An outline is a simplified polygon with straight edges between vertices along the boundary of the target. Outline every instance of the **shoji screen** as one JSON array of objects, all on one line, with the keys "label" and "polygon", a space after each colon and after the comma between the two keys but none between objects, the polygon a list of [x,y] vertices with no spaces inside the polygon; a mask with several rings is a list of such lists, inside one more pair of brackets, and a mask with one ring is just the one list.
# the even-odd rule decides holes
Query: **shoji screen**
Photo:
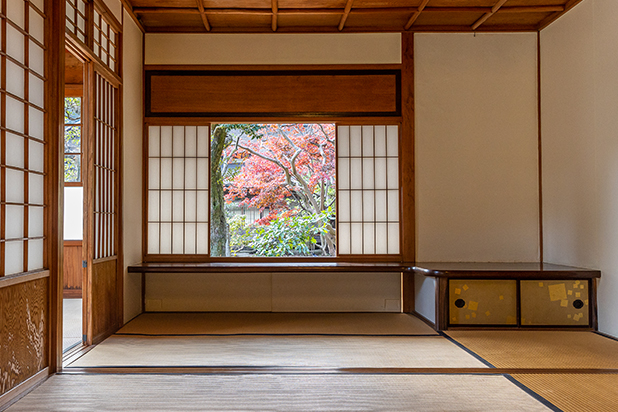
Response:
[{"label": "shoji screen", "polygon": [[118,46],[119,34],[106,19],[106,18],[95,9],[94,12],[94,36],[93,51],[102,61],[106,65],[114,72],[118,72]]},{"label": "shoji screen", "polygon": [[68,31],[76,35],[78,39],[85,43],[86,43],[86,31],[87,9],[85,0],[66,0],[66,27]]},{"label": "shoji screen", "polygon": [[209,126],[150,126],[148,133],[148,254],[208,254],[209,230],[209,168],[208,164],[209,148]]},{"label": "shoji screen", "polygon": [[44,75],[45,29],[44,0],[7,0],[1,2],[0,33],[2,48],[0,55],[0,97],[1,197],[0,216],[1,222],[0,245],[0,276],[9,275],[43,268],[44,242],[44,147],[46,143],[44,133],[44,120],[45,106],[44,91],[45,79]]},{"label": "shoji screen", "polygon": [[102,77],[99,73],[95,73],[95,77],[94,148],[94,242],[94,260],[117,255],[117,222],[118,160],[116,154],[118,150],[118,140],[116,110],[118,106],[118,90]]},{"label": "shoji screen", "polygon": [[356,254],[400,254],[399,225],[400,218],[399,201],[399,166],[398,162],[399,146],[399,128],[395,125],[366,125],[362,126],[338,126],[338,223],[339,255]]}]

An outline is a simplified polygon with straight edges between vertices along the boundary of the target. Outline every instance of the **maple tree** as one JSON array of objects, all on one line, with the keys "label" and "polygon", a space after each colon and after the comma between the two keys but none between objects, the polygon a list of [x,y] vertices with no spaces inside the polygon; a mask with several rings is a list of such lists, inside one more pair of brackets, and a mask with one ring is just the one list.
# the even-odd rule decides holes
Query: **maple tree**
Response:
[{"label": "maple tree", "polygon": [[322,255],[334,255],[336,240],[333,226],[336,194],[335,185],[335,126],[331,124],[267,124],[263,125],[216,125],[213,129],[211,149],[211,182],[213,193],[211,203],[211,254],[218,256],[229,256],[229,225],[225,217],[224,206],[233,202],[260,210],[265,215],[249,229],[254,235],[252,246],[259,255],[271,255],[282,256],[315,254],[311,249],[319,250]]}]

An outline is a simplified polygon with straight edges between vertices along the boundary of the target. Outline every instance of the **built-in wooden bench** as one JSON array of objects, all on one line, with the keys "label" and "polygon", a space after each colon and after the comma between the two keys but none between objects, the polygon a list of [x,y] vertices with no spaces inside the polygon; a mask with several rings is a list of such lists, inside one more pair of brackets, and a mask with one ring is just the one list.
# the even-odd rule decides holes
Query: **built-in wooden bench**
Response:
[{"label": "built-in wooden bench", "polygon": [[[146,274],[165,273],[180,273],[184,274],[191,273],[281,273],[338,273],[347,272],[400,273],[404,272],[410,268],[397,262],[306,262],[290,262],[281,263],[277,262],[210,262],[206,263],[186,262],[146,262],[128,267],[128,273],[142,273],[142,301],[145,302]],[[404,309],[406,301],[413,302],[413,295],[404,292]]]},{"label": "built-in wooden bench", "polygon": [[425,278],[430,278],[434,281],[435,295],[435,326],[437,330],[467,327],[496,327],[529,328],[555,327],[593,329],[597,327],[596,286],[602,272],[595,270],[550,264],[530,263],[418,263],[408,269],[415,274],[415,285],[421,285]]}]

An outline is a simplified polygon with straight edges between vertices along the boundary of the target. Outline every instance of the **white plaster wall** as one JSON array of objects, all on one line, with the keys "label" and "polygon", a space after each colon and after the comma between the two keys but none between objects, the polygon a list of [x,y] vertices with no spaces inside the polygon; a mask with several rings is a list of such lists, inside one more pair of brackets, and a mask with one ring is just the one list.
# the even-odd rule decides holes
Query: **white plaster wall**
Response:
[{"label": "white plaster wall", "polygon": [[435,300],[436,295],[437,279],[434,277],[428,277],[418,274],[414,274],[415,290],[415,311],[422,316],[435,324],[436,323],[435,308],[436,301]]},{"label": "white plaster wall", "polygon": [[618,301],[614,298],[618,293],[618,191],[618,139],[616,135],[618,128],[618,50],[616,46],[618,42],[618,3],[614,0],[586,0],[541,33],[542,73],[543,210],[545,260],[549,262],[597,268],[603,271],[599,286],[599,330],[618,337]]},{"label": "white plaster wall", "polygon": [[[124,10],[122,3],[120,0],[102,0],[105,4],[110,10],[114,16],[118,21],[118,22],[122,23],[123,14]],[[125,19],[130,19],[130,15],[124,15]]]},{"label": "white plaster wall", "polygon": [[417,261],[491,261],[496,262],[539,261],[538,137],[537,106],[537,53],[535,33],[508,33],[504,34],[415,34],[415,150],[417,257]]},{"label": "white plaster wall", "polygon": [[142,218],[142,144],[143,138],[142,129],[143,125],[142,70],[142,44],[143,34],[125,10],[123,33],[123,167],[123,225],[124,255],[124,321],[126,322],[141,313],[141,275],[127,273],[126,266],[141,262],[142,252],[141,248]]},{"label": "white plaster wall", "polygon": [[211,65],[227,65],[328,64],[401,64],[401,37],[399,33],[349,34],[178,34],[153,34],[146,34],[145,64],[190,65],[194,64]]},{"label": "white plaster wall", "polygon": [[277,312],[344,312],[355,311],[378,312],[400,312],[400,273],[347,273],[343,274],[327,273],[262,273],[232,274],[223,274],[148,274],[146,284],[146,311],[246,311]]}]

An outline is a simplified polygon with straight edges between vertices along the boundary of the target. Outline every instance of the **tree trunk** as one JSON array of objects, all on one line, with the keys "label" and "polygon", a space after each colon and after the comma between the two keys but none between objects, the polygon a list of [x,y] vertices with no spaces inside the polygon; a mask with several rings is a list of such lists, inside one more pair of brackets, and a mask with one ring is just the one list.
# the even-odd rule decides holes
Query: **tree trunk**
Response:
[{"label": "tree trunk", "polygon": [[221,171],[221,167],[222,153],[226,146],[227,131],[223,128],[217,127],[214,131],[211,144],[211,211],[210,234],[210,255],[216,257],[229,256],[229,226],[226,219],[223,178]]}]

